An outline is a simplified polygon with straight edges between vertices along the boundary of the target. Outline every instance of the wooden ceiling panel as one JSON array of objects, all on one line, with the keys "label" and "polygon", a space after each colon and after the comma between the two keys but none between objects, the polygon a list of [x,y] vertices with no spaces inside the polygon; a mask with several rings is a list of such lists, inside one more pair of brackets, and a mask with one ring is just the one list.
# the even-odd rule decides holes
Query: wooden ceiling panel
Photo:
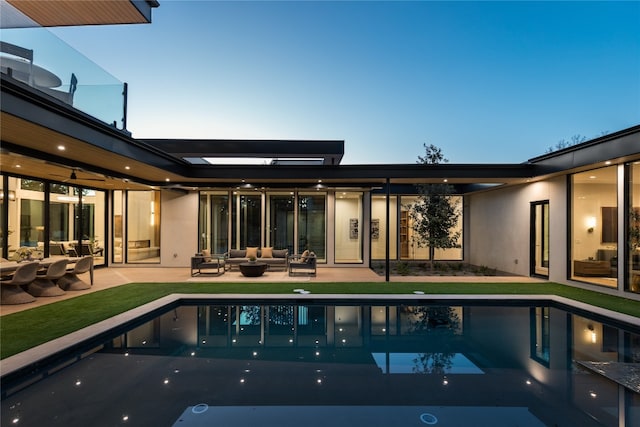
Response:
[{"label": "wooden ceiling panel", "polygon": [[95,25],[120,24],[148,23],[147,19],[143,16],[130,0],[93,0],[89,1],[67,0],[6,0],[13,6],[38,24],[45,27],[56,26]]},{"label": "wooden ceiling panel", "polygon": [[[68,176],[73,168],[93,167],[97,171],[103,171],[103,175],[115,177],[116,181],[123,182],[121,178],[126,178],[131,181],[140,180],[161,183],[168,178],[173,182],[185,179],[178,175],[171,174],[166,171],[115,153],[96,147],[85,142],[68,136],[8,114],[2,112],[0,119],[2,141],[52,156],[49,158],[41,159],[32,164],[25,162],[26,156],[12,157],[13,153],[3,151],[1,156],[2,162],[2,170],[26,174],[48,179],[60,179],[50,176],[54,173],[59,176]],[[44,161],[53,166],[52,159],[61,157],[65,160],[55,162],[59,168],[50,169],[43,166],[41,162]],[[20,172],[12,169],[15,163],[23,163],[23,168]],[[59,144],[65,147],[64,152],[58,149]]]}]

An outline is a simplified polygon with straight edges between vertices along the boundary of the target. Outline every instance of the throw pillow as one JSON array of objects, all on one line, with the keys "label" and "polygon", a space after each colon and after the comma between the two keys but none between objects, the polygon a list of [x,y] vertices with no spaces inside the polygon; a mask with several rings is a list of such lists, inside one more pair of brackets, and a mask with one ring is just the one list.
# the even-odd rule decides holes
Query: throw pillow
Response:
[{"label": "throw pillow", "polygon": [[257,258],[258,254],[258,247],[247,247],[246,250],[246,258]]},{"label": "throw pillow", "polygon": [[273,258],[273,248],[271,247],[266,247],[261,249],[261,258]]},{"label": "throw pillow", "polygon": [[202,250],[202,255],[205,259],[205,261],[210,261],[210,251],[205,249]]},{"label": "throw pillow", "polygon": [[308,257],[306,261],[308,264],[312,264],[313,261],[316,257],[315,253],[312,251],[310,251]]},{"label": "throw pillow", "polygon": [[306,262],[306,260],[309,255],[309,250],[306,250],[302,253],[301,258],[301,262]]}]

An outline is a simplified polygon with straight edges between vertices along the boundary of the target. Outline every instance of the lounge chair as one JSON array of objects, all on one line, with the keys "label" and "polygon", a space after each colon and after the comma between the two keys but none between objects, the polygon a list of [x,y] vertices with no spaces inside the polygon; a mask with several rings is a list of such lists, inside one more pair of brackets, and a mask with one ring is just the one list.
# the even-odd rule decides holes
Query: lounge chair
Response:
[{"label": "lounge chair", "polygon": [[289,272],[289,276],[293,276],[299,274],[303,275],[316,276],[317,257],[316,257],[315,253],[306,251],[300,255],[294,255],[289,258],[288,268]]}]

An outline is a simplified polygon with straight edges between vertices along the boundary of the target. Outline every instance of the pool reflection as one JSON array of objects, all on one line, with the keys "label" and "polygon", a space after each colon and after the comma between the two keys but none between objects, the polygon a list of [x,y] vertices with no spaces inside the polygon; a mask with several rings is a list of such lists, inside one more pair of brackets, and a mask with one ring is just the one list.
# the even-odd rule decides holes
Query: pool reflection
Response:
[{"label": "pool reflection", "polygon": [[[612,368],[637,367],[640,359],[640,341],[637,329],[626,329],[549,306],[449,306],[402,304],[387,305],[265,304],[216,304],[179,306],[105,342],[96,352],[88,352],[76,363],[24,389],[8,393],[3,389],[2,422],[9,424],[20,408],[20,425],[46,425],[55,420],[75,420],[86,411],[72,409],[76,405],[96,405],[96,410],[114,414],[103,425],[117,424],[121,414],[146,425],[189,424],[195,405],[201,403],[210,408],[227,408],[238,426],[245,422],[233,407],[272,407],[291,412],[291,408],[377,407],[415,409],[440,408],[440,419],[468,412],[467,416],[495,418],[493,425],[513,425],[514,420],[527,421],[521,425],[596,426],[636,425],[639,420],[637,391],[630,385],[594,371],[585,362],[610,362]],[[336,426],[355,424],[330,418],[337,411],[328,410],[324,422]],[[107,391],[118,399],[99,402]],[[47,407],[47,411],[24,411],[31,407]],[[372,425],[384,425],[382,415]],[[450,413],[441,408],[458,408]]]}]

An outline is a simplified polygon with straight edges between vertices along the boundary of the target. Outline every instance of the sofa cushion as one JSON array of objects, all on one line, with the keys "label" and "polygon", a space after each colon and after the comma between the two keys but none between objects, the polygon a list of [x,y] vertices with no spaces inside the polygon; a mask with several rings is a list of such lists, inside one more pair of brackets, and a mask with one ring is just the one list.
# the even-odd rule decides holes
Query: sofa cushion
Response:
[{"label": "sofa cushion", "polygon": [[260,258],[273,258],[273,248],[271,247],[264,247],[262,248],[261,249],[261,253]]},{"label": "sofa cushion", "polygon": [[258,247],[247,247],[246,250],[246,257],[250,259],[253,257],[253,258],[257,258],[258,256]]},{"label": "sofa cushion", "polygon": [[286,258],[288,253],[288,250],[286,249],[276,249],[272,250],[272,256],[275,258]]},{"label": "sofa cushion", "polygon": [[246,256],[246,250],[243,250],[231,249],[229,253],[229,257],[232,258],[245,258]]},{"label": "sofa cushion", "polygon": [[306,262],[307,259],[309,255],[309,250],[305,250],[302,254],[300,260],[302,262]]}]

